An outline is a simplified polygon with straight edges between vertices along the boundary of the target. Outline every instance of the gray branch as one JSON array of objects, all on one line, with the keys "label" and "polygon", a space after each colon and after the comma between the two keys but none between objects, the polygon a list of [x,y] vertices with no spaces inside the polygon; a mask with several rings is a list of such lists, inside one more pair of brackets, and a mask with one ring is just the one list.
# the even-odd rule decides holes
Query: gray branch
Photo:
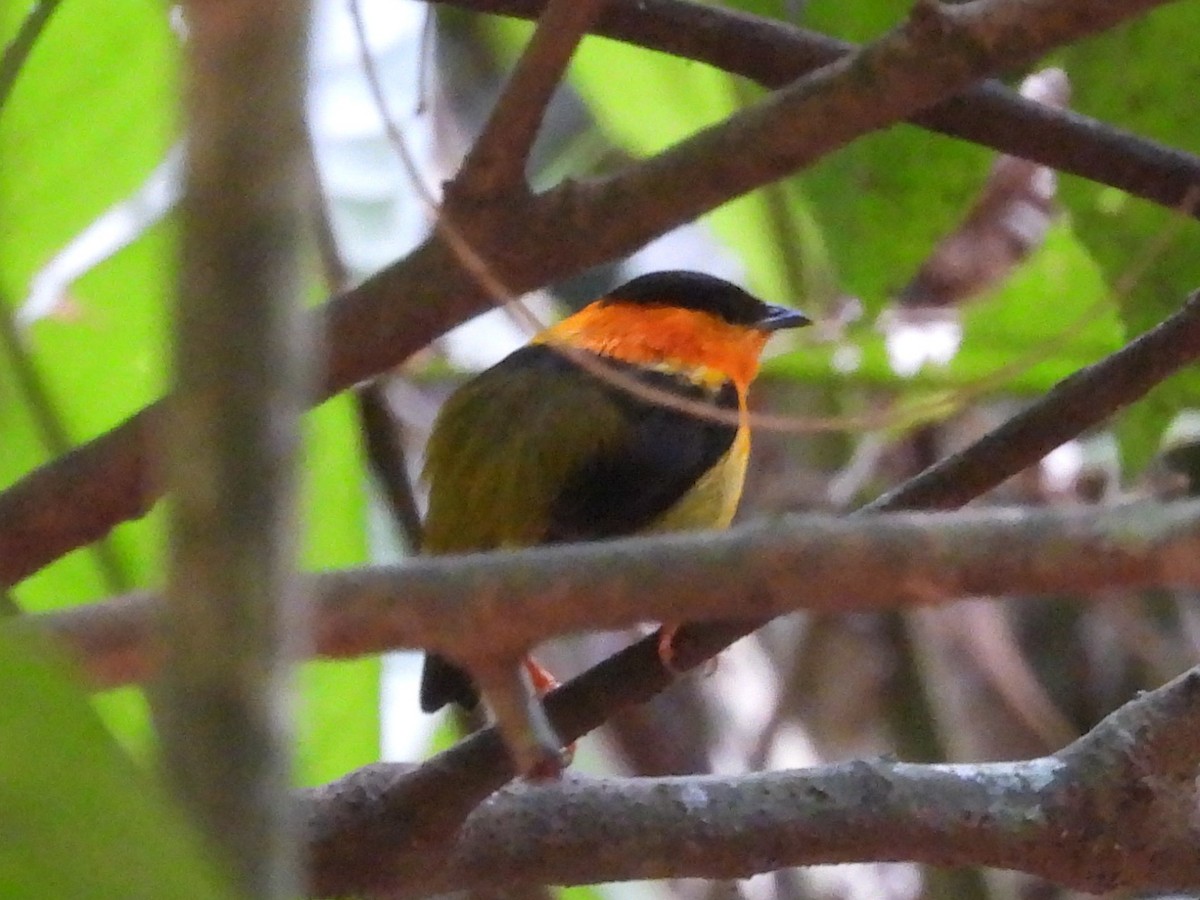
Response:
[{"label": "gray branch", "polygon": [[294,549],[297,427],[307,392],[299,251],[304,208],[299,189],[305,142],[303,113],[308,11],[306,3],[263,4],[248,0],[208,3],[185,3],[189,32],[186,57],[187,160],[182,208],[182,250],[174,348],[175,396],[163,434],[167,474],[173,491],[167,597],[161,612],[165,661],[151,696],[166,778],[248,898],[290,898],[300,880],[289,799],[291,743],[288,691],[293,648],[300,645],[305,623],[296,592]]},{"label": "gray branch", "polygon": [[[1147,503],[1108,509],[988,509],[943,513],[887,514],[849,518],[793,516],[748,524],[726,532],[630,539],[453,558],[418,559],[404,565],[329,572],[314,577],[316,654],[342,658],[412,647],[430,648],[475,667],[509,661],[542,641],[560,634],[630,626],[643,621],[691,622],[766,619],[789,611],[844,612],[902,608],[978,595],[1085,595],[1100,590],[1157,587],[1200,587],[1200,500],[1166,505]],[[158,601],[145,594],[25,618],[22,628],[33,623],[57,636],[73,653],[96,687],[146,679],[162,658],[150,617]]]},{"label": "gray branch", "polygon": [[[445,845],[416,865],[399,865],[386,848],[403,846],[412,772],[404,766],[382,764],[362,769],[339,781],[301,794],[313,855],[312,889],[319,893],[404,897],[463,890],[656,878],[741,878],[786,867],[859,861],[908,860],[943,866],[988,866],[1023,870],[1080,890],[1098,892],[1116,889],[1190,891],[1200,890],[1200,825],[1196,779],[1200,758],[1200,670],[1194,670],[1120,708],[1082,738],[1053,756],[1028,761],[962,765],[917,765],[888,760],[857,761],[808,769],[729,777],[615,778],[566,777],[558,784],[514,783],[480,804]],[[346,832],[344,821],[358,822],[358,830]],[[377,854],[364,866],[363,851]]]}]

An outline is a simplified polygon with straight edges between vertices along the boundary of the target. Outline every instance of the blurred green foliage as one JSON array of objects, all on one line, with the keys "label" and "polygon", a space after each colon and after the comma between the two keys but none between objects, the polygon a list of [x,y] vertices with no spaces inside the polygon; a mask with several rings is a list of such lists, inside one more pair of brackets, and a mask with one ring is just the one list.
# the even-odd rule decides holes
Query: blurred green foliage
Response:
[{"label": "blurred green foliage", "polygon": [[3,774],[3,839],[0,843],[0,894],[9,900],[44,900],[49,897],[70,897],[100,900],[217,900],[234,896],[205,857],[199,838],[170,803],[155,779],[130,761],[103,727],[62,662],[41,646],[0,631],[0,681],[4,686],[4,702],[0,706],[0,770]]},{"label": "blurred green foliage", "polygon": [[[166,7],[150,0],[118,0],[101,15],[89,4],[64,3],[54,15],[22,71],[0,121],[0,205],[5,219],[0,234],[0,293],[11,309],[27,292],[31,276],[101,213],[136,190],[176,139],[179,45],[170,27]],[[175,245],[174,225],[169,218],[75,282],[63,314],[37,321],[21,335],[23,346],[49,396],[51,414],[76,444],[104,432],[162,394],[166,388]],[[309,570],[352,565],[366,560],[365,504],[352,401],[340,396],[306,418],[302,558]],[[378,757],[378,660],[337,665],[311,663],[302,674],[302,738],[298,778],[305,783],[323,782]],[[11,353],[0,354],[0,485],[8,485],[55,455],[44,440],[14,372]],[[25,609],[35,611],[100,599],[118,587],[104,577],[91,552],[82,549],[27,579],[12,592]],[[128,587],[161,584],[164,523],[161,505],[142,520],[119,526],[110,539]],[[96,699],[105,722],[128,748],[143,756],[151,749],[146,705],[139,690],[123,689]],[[0,40],[7,42],[26,11],[15,4],[0,8]]]}]

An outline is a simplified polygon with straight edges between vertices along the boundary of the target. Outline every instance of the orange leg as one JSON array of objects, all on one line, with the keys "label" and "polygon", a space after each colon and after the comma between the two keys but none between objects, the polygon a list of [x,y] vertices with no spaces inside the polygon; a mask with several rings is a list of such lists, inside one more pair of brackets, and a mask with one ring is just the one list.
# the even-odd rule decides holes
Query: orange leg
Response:
[{"label": "orange leg", "polygon": [[536,692],[540,698],[558,687],[560,683],[553,674],[542,666],[531,656],[527,656],[524,661],[524,665]]},{"label": "orange leg", "polygon": [[683,674],[675,665],[673,641],[681,626],[677,624],[673,625],[663,624],[659,628],[657,649],[660,662],[667,671],[677,676]]},{"label": "orange leg", "polygon": [[[557,688],[560,683],[552,673],[541,665],[531,656],[526,656],[524,660],[525,667],[535,691],[540,698]],[[573,760],[576,744],[573,742],[563,748],[563,767],[569,766]],[[531,773],[536,777],[546,777],[546,773]]]},{"label": "orange leg", "polygon": [[[667,671],[676,676],[681,676],[685,672],[676,665],[675,658],[674,640],[678,632],[683,626],[679,624],[662,624],[659,629],[657,650],[660,662]],[[719,657],[714,657],[705,663],[703,671],[705,676],[711,676],[716,670]]]}]

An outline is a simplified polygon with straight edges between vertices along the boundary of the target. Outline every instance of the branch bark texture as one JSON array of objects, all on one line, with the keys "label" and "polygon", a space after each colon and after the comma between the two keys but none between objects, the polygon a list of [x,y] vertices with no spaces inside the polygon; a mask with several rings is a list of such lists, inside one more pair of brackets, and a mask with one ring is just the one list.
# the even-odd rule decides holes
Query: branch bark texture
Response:
[{"label": "branch bark texture", "polygon": [[[315,653],[340,659],[404,648],[428,648],[472,666],[499,664],[515,658],[550,637],[574,632],[629,627],[644,621],[761,620],[798,609],[829,613],[904,608],[970,596],[1087,594],[1104,589],[1200,586],[1200,500],[1171,505],[1140,504],[1104,510],[988,510],[847,518],[791,516],[706,535],[663,536],[445,559],[418,559],[404,565],[324,573],[310,583],[316,600]],[[144,594],[33,617],[68,647],[96,686],[106,687],[146,678],[162,658],[151,617],[158,600]]]},{"label": "branch bark texture", "polygon": [[[1188,192],[1200,182],[1200,156],[1158,143],[1073,111],[1055,109],[1025,98],[996,81],[985,81],[908,118],[911,123],[1120,189],[1171,209],[1186,209]],[[703,63],[776,89],[857,49],[851,43],[776,20],[767,19],[732,9],[674,0],[611,0],[593,31],[597,34]],[[546,0],[439,0],[447,5],[479,12],[536,19]]]},{"label": "branch bark texture", "polygon": [[[729,777],[609,778],[570,776],[554,784],[514,783],[478,806],[434,862],[385,873],[378,866],[332,872],[317,868],[315,890],[410,896],[452,891],[653,878],[741,878],[785,867],[855,861],[910,860],[942,866],[985,866],[1020,869],[1080,890],[1194,891],[1200,887],[1200,824],[1195,774],[1200,756],[1200,671],[1194,670],[1119,709],[1081,739],[1051,756],[1029,761],[965,765],[917,765],[888,760],[860,761],[809,769]],[[319,839],[330,823],[349,818],[362,822],[391,822],[400,833],[406,811],[394,805],[392,795],[400,767],[381,765],[360,770],[342,781],[301,794],[312,836]]]}]

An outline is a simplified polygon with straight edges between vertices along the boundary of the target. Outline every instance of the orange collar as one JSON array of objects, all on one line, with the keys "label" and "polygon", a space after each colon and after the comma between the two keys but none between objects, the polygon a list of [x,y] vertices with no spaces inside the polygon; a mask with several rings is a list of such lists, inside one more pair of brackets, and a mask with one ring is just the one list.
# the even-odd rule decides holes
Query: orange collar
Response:
[{"label": "orange collar", "polygon": [[708,313],[668,306],[660,307],[600,300],[539,333],[533,343],[562,343],[635,365],[685,374],[694,382],[715,387],[728,378],[743,395],[758,371],[760,355],[769,335],[760,330],[730,324]]}]

